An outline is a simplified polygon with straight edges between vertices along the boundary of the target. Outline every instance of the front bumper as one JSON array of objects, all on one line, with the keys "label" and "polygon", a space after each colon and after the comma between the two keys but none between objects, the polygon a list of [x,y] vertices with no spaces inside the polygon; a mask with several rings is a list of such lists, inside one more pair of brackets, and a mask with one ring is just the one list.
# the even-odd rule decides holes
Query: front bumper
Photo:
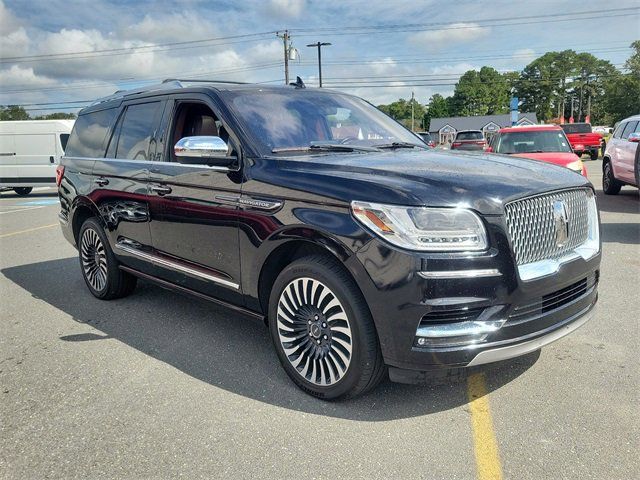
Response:
[{"label": "front bumper", "polygon": [[557,270],[545,276],[527,281],[521,279],[499,219],[488,219],[488,230],[493,248],[483,253],[414,255],[390,248],[375,239],[357,252],[358,261],[369,274],[368,278],[356,278],[369,305],[376,325],[385,363],[394,370],[422,372],[448,368],[473,366],[523,355],[560,338],[584,324],[593,314],[596,302],[600,263],[600,253],[588,259],[577,257],[557,266]]}]

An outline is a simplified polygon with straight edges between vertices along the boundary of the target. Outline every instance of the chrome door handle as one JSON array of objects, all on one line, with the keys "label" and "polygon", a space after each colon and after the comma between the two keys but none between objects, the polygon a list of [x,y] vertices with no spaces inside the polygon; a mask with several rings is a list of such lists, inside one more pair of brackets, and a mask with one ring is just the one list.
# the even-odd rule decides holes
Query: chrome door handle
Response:
[{"label": "chrome door handle", "polygon": [[162,185],[151,185],[150,188],[151,190],[161,196],[163,196],[171,193],[173,191],[170,187]]},{"label": "chrome door handle", "polygon": [[104,186],[109,184],[109,180],[107,178],[103,177],[98,177],[97,179],[96,177],[95,183],[100,186]]}]

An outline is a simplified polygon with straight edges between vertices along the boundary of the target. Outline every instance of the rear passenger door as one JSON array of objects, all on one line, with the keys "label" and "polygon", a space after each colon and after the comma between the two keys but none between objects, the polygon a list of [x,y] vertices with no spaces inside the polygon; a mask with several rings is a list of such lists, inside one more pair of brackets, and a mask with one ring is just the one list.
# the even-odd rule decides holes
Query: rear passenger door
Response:
[{"label": "rear passenger door", "polygon": [[114,252],[124,264],[141,271],[153,274],[156,269],[146,256],[151,247],[148,183],[151,163],[155,157],[158,133],[166,101],[145,99],[125,104],[122,110],[109,142],[105,159],[96,160],[92,173],[93,189],[92,196],[107,227],[107,234]]}]

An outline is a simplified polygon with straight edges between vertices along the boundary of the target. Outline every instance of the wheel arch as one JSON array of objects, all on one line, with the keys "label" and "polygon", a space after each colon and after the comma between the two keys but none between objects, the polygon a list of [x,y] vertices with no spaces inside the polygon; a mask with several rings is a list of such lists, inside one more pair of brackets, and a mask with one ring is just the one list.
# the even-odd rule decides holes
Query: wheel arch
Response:
[{"label": "wheel arch", "polygon": [[102,222],[102,219],[98,209],[93,202],[84,197],[76,197],[74,203],[71,224],[73,236],[77,246],[78,242],[78,236],[82,225],[88,218],[95,217],[99,218],[99,221]]},{"label": "wheel arch", "polygon": [[255,263],[253,278],[259,278],[255,287],[259,309],[267,316],[269,296],[273,282],[284,268],[297,259],[308,255],[317,254],[331,256],[340,262],[350,274],[357,286],[356,276],[349,266],[353,262],[346,262],[352,257],[353,252],[337,239],[316,230],[305,227],[286,230],[271,238],[262,246],[264,253],[258,257]]}]

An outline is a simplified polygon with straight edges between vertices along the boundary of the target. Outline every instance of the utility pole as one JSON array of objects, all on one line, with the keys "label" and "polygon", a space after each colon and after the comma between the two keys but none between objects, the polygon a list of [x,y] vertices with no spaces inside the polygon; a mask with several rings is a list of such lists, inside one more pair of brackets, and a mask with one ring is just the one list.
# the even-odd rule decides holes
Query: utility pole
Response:
[{"label": "utility pole", "polygon": [[289,63],[288,65],[289,57],[289,40],[290,38],[288,30],[285,30],[282,35],[276,32],[276,36],[283,39],[284,51],[284,63],[285,81],[285,85],[289,85]]},{"label": "utility pole", "polygon": [[319,80],[319,87],[322,88],[322,76],[321,55],[321,47],[324,46],[329,46],[333,44],[326,42],[321,42],[317,42],[312,44],[308,44],[307,47],[317,47],[318,60]]},{"label": "utility pole", "polygon": [[412,132],[415,131],[415,123],[414,108],[415,98],[414,93],[412,90],[411,99],[411,128]]}]

